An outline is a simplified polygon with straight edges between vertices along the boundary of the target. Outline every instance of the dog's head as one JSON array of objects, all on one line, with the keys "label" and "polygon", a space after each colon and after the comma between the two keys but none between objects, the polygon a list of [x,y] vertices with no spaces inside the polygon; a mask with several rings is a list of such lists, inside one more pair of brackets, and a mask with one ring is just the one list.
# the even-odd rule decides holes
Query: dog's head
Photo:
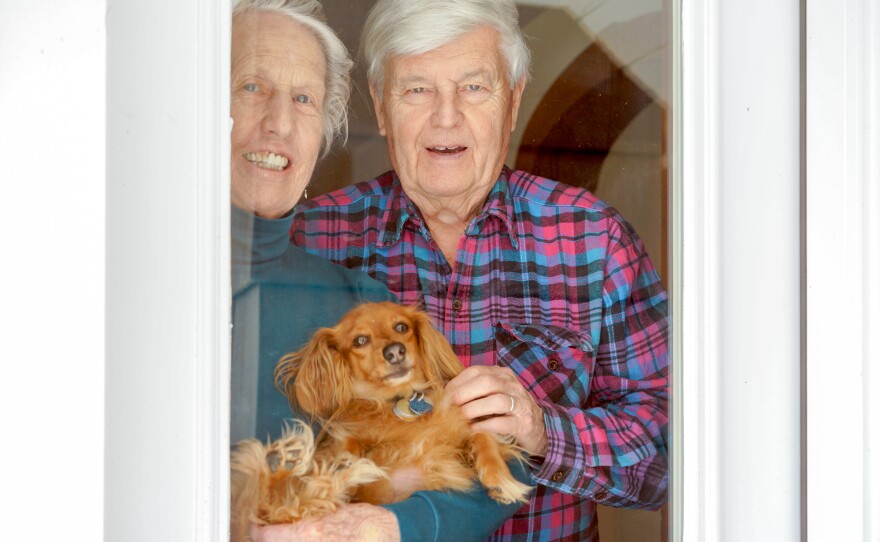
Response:
[{"label": "dog's head", "polygon": [[426,314],[414,308],[388,302],[364,304],[347,313],[335,328],[321,328],[301,350],[283,357],[276,368],[275,377],[278,387],[293,402],[310,414],[326,419],[334,412],[356,398],[386,401],[417,389],[442,386],[461,371],[463,367],[446,340],[433,326]]}]

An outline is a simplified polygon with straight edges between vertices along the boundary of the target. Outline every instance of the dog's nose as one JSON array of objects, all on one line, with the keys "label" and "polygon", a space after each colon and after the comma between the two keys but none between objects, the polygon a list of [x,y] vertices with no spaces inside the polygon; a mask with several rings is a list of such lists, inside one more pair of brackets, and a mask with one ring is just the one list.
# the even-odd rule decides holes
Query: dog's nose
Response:
[{"label": "dog's nose", "polygon": [[406,354],[406,350],[403,344],[396,342],[386,346],[383,350],[383,356],[386,361],[391,364],[398,364],[403,361]]}]

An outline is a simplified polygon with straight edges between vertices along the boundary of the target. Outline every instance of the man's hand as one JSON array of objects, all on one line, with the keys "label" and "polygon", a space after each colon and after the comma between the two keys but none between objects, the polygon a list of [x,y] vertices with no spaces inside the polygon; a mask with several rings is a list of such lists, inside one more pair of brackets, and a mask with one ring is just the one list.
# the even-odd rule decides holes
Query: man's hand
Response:
[{"label": "man's hand", "polygon": [[400,535],[396,515],[384,508],[368,504],[349,504],[341,507],[331,514],[316,519],[300,521],[294,524],[283,524],[264,526],[253,526],[250,533],[251,539],[255,542],[400,542]]},{"label": "man's hand", "polygon": [[446,394],[445,400],[459,406],[466,417],[472,421],[471,428],[475,431],[514,436],[517,444],[534,456],[545,456],[547,449],[547,440],[543,412],[510,368],[490,366],[473,366],[466,369],[448,383],[445,388]]}]

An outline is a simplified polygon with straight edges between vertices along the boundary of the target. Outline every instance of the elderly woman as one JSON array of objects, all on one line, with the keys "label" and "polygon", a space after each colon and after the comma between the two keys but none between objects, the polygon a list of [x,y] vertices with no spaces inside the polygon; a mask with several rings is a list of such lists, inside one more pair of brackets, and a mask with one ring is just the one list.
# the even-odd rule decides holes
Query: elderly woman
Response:
[{"label": "elderly woman", "polygon": [[[325,23],[319,2],[312,0],[241,0],[234,8],[232,26],[231,77],[231,114],[233,119],[231,165],[233,318],[232,439],[279,437],[285,419],[292,417],[286,398],[274,388],[273,370],[280,357],[305,343],[316,328],[334,325],[345,312],[364,301],[395,300],[385,287],[362,272],[346,269],[289,244],[292,210],[307,185],[322,147],[325,154],[335,137],[345,134],[351,62],[345,47]],[[332,533],[325,535],[314,523],[252,529],[256,540],[280,537],[310,540],[357,540],[366,531],[383,534],[383,539],[423,540],[447,518],[472,516],[469,533],[489,533],[517,509],[495,504],[481,488],[468,493],[422,492],[389,508],[352,504],[323,522]],[[393,475],[402,490],[419,482],[406,472]],[[520,478],[527,480],[527,474],[520,468]]]},{"label": "elderly woman", "polygon": [[506,167],[504,163],[527,77],[529,58],[512,0],[378,0],[364,26],[363,48],[380,133],[386,136],[393,170],[375,179],[311,201],[296,209],[292,241],[313,253],[377,278],[405,303],[423,305],[443,330],[467,369],[447,385],[447,396],[462,408],[477,430],[509,435],[532,455],[535,492],[528,503],[496,532],[493,540],[597,540],[596,503],[626,507],[657,508],[665,502],[667,486],[667,296],[640,240],[629,224],[616,212],[587,191]]},{"label": "elderly woman", "polygon": [[364,301],[394,299],[384,286],[364,274],[343,268],[289,245],[288,232],[292,219],[291,212],[309,182],[320,151],[328,149],[335,137],[345,132],[351,62],[345,47],[328,27],[318,19],[321,7],[317,2],[243,0],[235,6],[232,26],[231,113],[233,119],[231,163],[233,316],[232,442],[247,438],[277,438],[290,411],[286,398],[274,388],[273,370],[280,357],[305,343],[317,327],[333,325],[349,308]]}]

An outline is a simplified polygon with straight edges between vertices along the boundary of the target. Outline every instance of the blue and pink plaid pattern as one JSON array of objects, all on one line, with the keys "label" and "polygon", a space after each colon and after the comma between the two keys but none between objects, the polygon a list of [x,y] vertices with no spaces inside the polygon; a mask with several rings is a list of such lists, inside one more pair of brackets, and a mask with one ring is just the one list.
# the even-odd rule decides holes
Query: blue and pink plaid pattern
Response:
[{"label": "blue and pink plaid pattern", "polygon": [[667,296],[638,236],[618,213],[586,191],[505,167],[479,215],[471,222],[459,246],[455,265],[451,267],[432,239],[415,205],[406,197],[394,172],[314,199],[297,208],[291,234],[292,243],[349,268],[362,269],[386,285],[403,303],[422,306],[449,340],[464,365],[500,365],[512,368],[543,409],[549,442],[548,454],[531,474],[538,487],[529,503],[495,533],[491,540],[598,540],[594,502],[623,507],[656,508],[665,502],[667,490],[668,366],[667,341]]}]

